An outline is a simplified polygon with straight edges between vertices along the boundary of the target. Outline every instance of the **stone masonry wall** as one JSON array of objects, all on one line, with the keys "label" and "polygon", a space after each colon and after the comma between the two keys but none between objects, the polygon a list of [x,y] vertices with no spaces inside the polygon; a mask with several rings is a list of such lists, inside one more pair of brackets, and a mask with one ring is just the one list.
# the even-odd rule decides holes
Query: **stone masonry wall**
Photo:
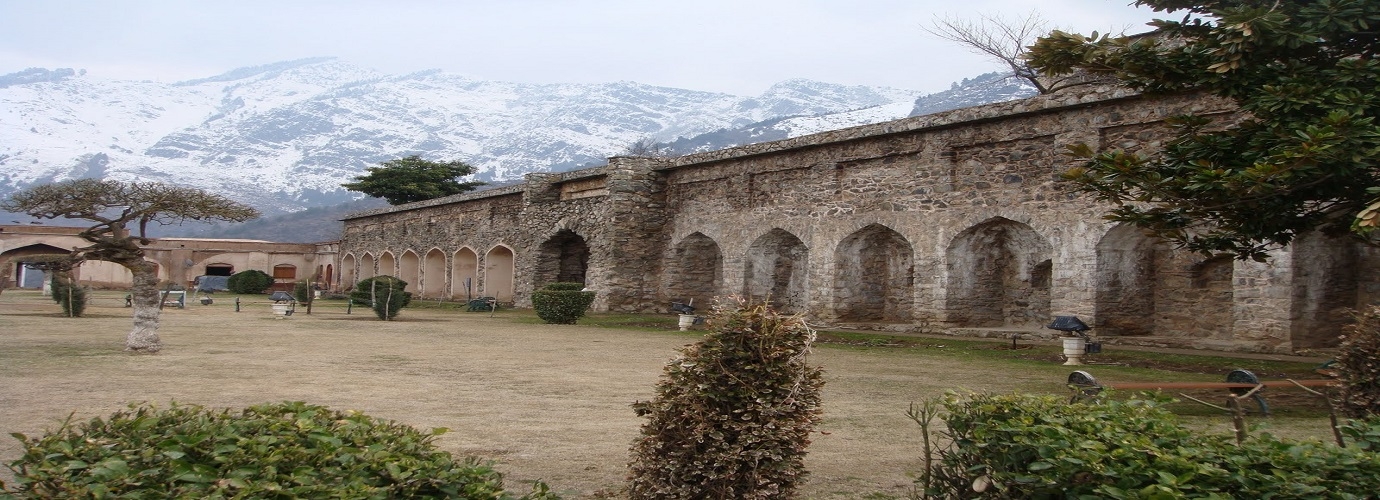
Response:
[{"label": "stone masonry wall", "polygon": [[[897,330],[942,328],[955,334],[1004,335],[1013,332],[1042,332],[1053,315],[1077,315],[1110,342],[1281,352],[1335,344],[1337,309],[1365,303],[1380,295],[1376,280],[1344,277],[1350,268],[1377,268],[1375,252],[1319,237],[1280,251],[1267,264],[1187,254],[1102,219],[1109,209],[1077,194],[1058,175],[1077,162],[1063,152],[1080,143],[1139,152],[1154,152],[1167,136],[1166,117],[1191,113],[1238,119],[1226,102],[1192,95],[1148,98],[1114,87],[1090,87],[1078,93],[1057,94],[668,159],[612,158],[606,167],[559,174],[531,174],[522,185],[353,215],[347,220],[341,258],[377,263],[385,253],[449,259],[427,265],[395,266],[433,292],[441,285],[458,299],[456,269],[474,267],[484,290],[499,289],[486,280],[512,280],[508,301],[524,307],[533,288],[551,280],[581,278],[597,293],[596,310],[666,312],[672,300],[706,306],[716,298],[747,295],[808,316],[816,323]],[[483,262],[496,247],[495,261],[511,271]]]}]

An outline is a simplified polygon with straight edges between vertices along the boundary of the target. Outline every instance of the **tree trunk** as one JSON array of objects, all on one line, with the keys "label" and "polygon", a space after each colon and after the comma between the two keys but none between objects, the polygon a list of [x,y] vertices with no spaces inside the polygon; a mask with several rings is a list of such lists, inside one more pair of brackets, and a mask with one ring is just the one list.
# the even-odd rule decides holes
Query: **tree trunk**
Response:
[{"label": "tree trunk", "polygon": [[133,328],[126,337],[126,350],[142,354],[151,354],[162,350],[162,344],[157,332],[161,311],[159,307],[160,296],[158,288],[157,267],[152,263],[141,259],[136,262],[121,263],[133,273],[132,301],[133,313]]}]

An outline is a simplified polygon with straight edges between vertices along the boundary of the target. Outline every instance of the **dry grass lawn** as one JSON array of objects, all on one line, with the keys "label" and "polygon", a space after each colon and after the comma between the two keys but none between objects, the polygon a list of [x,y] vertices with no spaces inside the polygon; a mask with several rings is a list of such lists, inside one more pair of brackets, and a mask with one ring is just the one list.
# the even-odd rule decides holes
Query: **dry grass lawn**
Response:
[{"label": "dry grass lawn", "polygon": [[[61,318],[53,302],[29,290],[0,293],[0,433],[41,434],[72,413],[79,419],[106,415],[131,403],[148,402],[164,406],[170,401],[231,408],[290,399],[354,410],[423,428],[448,427],[438,443],[450,452],[493,459],[513,490],[525,489],[524,482],[541,479],[569,498],[613,497],[622,486],[629,448],[642,422],[630,409],[632,401],[650,399],[664,364],[696,336],[677,332],[534,324],[517,320],[531,312],[466,313],[455,310],[408,309],[394,322],[380,322],[364,309],[347,316],[339,305],[276,320],[262,300],[235,312],[230,300],[163,311],[161,334],[166,350],[150,357],[125,354],[121,348],[131,320],[116,292],[101,292],[83,318]],[[903,497],[919,464],[919,430],[905,415],[908,404],[954,389],[1062,393],[1066,369],[1052,363],[1011,371],[1010,364],[973,362],[910,351],[821,345],[811,359],[826,370],[825,413],[806,462],[812,475],[803,492],[807,498]],[[18,440],[0,438],[0,462],[13,461],[20,452]],[[0,481],[12,478],[0,467]]]}]

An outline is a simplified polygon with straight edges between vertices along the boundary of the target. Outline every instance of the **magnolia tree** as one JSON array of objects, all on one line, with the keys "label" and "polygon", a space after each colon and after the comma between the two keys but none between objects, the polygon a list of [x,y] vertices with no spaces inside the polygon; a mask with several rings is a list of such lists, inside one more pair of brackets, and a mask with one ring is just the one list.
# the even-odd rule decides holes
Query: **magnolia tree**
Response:
[{"label": "magnolia tree", "polygon": [[1156,36],[1126,37],[1086,36],[1056,31],[1035,43],[1028,52],[1030,66],[1044,75],[1066,75],[1077,71],[1114,76],[1133,88],[1149,93],[1200,92],[1232,100],[1244,114],[1240,121],[1219,124],[1209,116],[1181,116],[1170,121],[1177,133],[1160,152],[1144,155],[1116,150],[1098,151],[1086,145],[1075,146],[1073,152],[1087,161],[1066,174],[1081,189],[1118,206],[1111,218],[1140,226],[1192,250],[1263,260],[1271,248],[1288,244],[1298,233],[1315,230],[1338,235],[1352,231],[1373,240],[1380,232],[1380,83],[1380,4],[1373,0],[1290,1],[1218,0],[1139,0],[1134,3],[1183,17],[1181,21],[1155,21]]},{"label": "magnolia tree", "polygon": [[123,266],[132,273],[133,328],[126,337],[126,350],[138,353],[155,353],[162,349],[162,344],[157,332],[160,317],[157,265],[147,260],[142,246],[148,244],[147,229],[152,222],[161,225],[178,224],[188,220],[241,222],[258,217],[258,210],[197,189],[142,182],[126,183],[112,180],[80,179],[32,187],[14,194],[0,204],[0,209],[46,219],[64,218],[85,220],[93,223],[78,235],[91,244],[71,250],[71,256],[75,261],[92,260],[108,261]]}]

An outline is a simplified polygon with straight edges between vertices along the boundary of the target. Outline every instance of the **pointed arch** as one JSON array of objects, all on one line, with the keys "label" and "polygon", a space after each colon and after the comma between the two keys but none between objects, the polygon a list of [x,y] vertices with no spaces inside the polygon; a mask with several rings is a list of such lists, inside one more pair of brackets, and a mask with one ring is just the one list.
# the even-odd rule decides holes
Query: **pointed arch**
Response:
[{"label": "pointed arch", "polygon": [[384,275],[398,277],[397,263],[395,258],[391,251],[385,251],[379,256],[377,266],[378,270],[376,275]]},{"label": "pointed arch", "polygon": [[484,296],[493,296],[500,302],[512,302],[514,298],[515,254],[511,249],[503,245],[496,245],[487,252],[485,256],[483,283]]},{"label": "pointed arch", "polygon": [[452,259],[452,298],[469,300],[479,296],[479,265],[478,254],[473,250],[467,247],[462,247],[455,252]]},{"label": "pointed arch", "polygon": [[399,269],[396,276],[400,279],[408,284],[414,290],[420,290],[421,272],[420,259],[416,252],[410,249],[403,251],[398,261]]},{"label": "pointed arch", "polygon": [[1161,271],[1166,268],[1169,251],[1167,246],[1132,225],[1121,224],[1114,227],[1101,238],[1095,248],[1096,258],[1095,281],[1095,327],[1100,335],[1148,335],[1154,332],[1161,296],[1165,287],[1161,279]]},{"label": "pointed arch", "polygon": [[534,284],[539,287],[544,284],[554,282],[586,282],[590,249],[584,237],[570,229],[563,229],[558,231],[538,247]]},{"label": "pointed arch", "polygon": [[797,236],[781,228],[775,228],[755,240],[749,247],[745,261],[744,274],[745,278],[743,295],[752,300],[767,300],[780,311],[788,313],[804,312],[808,300],[806,284],[808,277],[808,249]]},{"label": "pointed arch", "polygon": [[667,292],[672,301],[709,306],[720,292],[723,278],[723,256],[719,245],[712,239],[700,232],[695,232],[682,239],[674,248],[671,260],[668,264],[669,276]]},{"label": "pointed arch", "polygon": [[945,309],[950,322],[961,327],[1014,327],[1023,328],[1043,326],[1050,319],[1050,290],[1052,275],[1052,247],[1048,241],[1027,225],[1001,217],[995,217],[964,230],[952,239],[945,253],[948,279]]},{"label": "pointed arch", "polygon": [[914,283],[913,246],[906,238],[891,228],[878,224],[871,224],[845,237],[835,249],[835,268],[833,294],[835,315],[842,321],[904,322],[910,320],[913,303]]},{"label": "pointed arch", "polygon": [[370,253],[366,252],[361,258],[357,276],[351,286],[361,281],[373,277],[377,275],[377,263],[375,257]]},{"label": "pointed arch", "polygon": [[340,281],[342,289],[348,289],[358,282],[358,272],[359,264],[355,256],[351,253],[347,253],[341,261],[340,272]]},{"label": "pointed arch", "polygon": [[423,297],[440,299],[447,297],[446,274],[446,256],[439,248],[433,248],[427,252],[423,260],[423,265],[420,283],[418,289]]}]

